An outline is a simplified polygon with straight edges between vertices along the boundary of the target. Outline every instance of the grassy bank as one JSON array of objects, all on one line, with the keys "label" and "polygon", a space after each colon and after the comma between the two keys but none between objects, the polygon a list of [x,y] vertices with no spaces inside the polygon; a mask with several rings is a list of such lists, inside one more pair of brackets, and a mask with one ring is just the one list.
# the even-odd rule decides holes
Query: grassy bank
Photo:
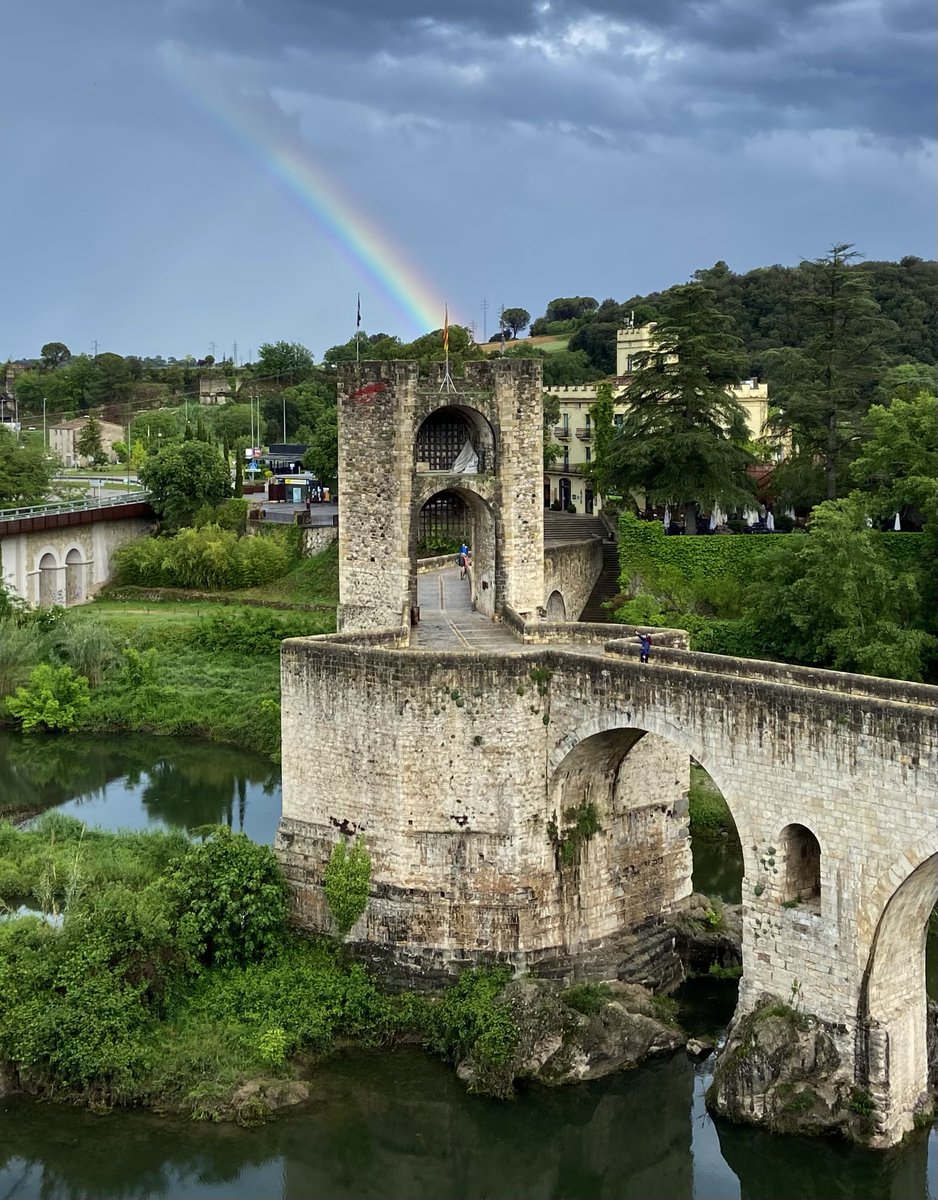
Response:
[{"label": "grassy bank", "polygon": [[[335,628],[334,608],[248,608],[236,603],[106,599],[72,610],[8,615],[0,619],[0,722],[16,725],[9,703],[20,688],[38,690],[31,678],[37,666],[65,667],[88,681],[88,697],[68,723],[38,727],[99,733],[136,731],[161,734],[192,735],[235,744],[273,756],[279,756],[279,647],[283,638],[330,632]],[[285,593],[294,594],[302,586],[305,595],[328,600],[333,557],[326,553],[324,562],[309,560],[296,570],[293,583],[282,580]]]},{"label": "grassy bank", "polygon": [[383,995],[370,975],[330,939],[303,939],[286,928],[286,885],[272,851],[222,829],[198,845],[178,833],[106,834],[50,813],[28,832],[0,823],[0,899],[10,908],[26,898],[42,914],[0,921],[0,1064],[27,1093],[99,1106],[144,1106],[203,1118],[251,1120],[265,1117],[273,1096],[284,1096],[313,1059],[347,1038],[373,1045],[407,1036],[446,1058],[506,1054],[515,1036],[493,1004],[509,973],[468,972],[446,996]]}]

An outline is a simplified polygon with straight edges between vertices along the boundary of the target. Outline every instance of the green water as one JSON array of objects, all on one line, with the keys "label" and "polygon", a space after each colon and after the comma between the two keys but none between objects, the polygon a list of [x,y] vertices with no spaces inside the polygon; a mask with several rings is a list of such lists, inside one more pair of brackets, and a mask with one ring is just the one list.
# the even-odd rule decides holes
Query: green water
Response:
[{"label": "green water", "polygon": [[28,737],[0,731],[0,810],[31,814],[54,808],[98,828],[138,830],[155,827],[178,827],[189,830],[208,824],[225,824],[261,843],[272,844],[281,812],[280,769],[261,755],[194,739],[133,735],[105,737]]},{"label": "green water", "polygon": [[450,1071],[413,1050],[353,1054],[328,1064],[313,1078],[311,1099],[304,1108],[256,1130],[197,1125],[132,1113],[99,1118],[81,1111],[17,1102],[0,1106],[0,1195],[25,1200],[72,1200],[109,1197],[352,1200],[705,1200],[875,1200],[934,1200],[936,1139],[921,1138],[895,1152],[880,1156],[841,1144],[775,1137],[711,1122],[702,1107],[707,1075],[681,1055],[602,1081],[552,1092],[533,1091],[506,1105],[466,1095]]},{"label": "green water", "polygon": [[[187,1123],[136,1112],[104,1115],[13,1098],[0,1103],[0,1200],[92,1200],[98,1198],[276,1200],[448,1200],[828,1200],[938,1200],[938,1129],[882,1156],[835,1143],[779,1137],[711,1121],[703,1106],[708,1067],[693,1065],[683,1053],[595,1083],[550,1092],[532,1089],[508,1105],[467,1096],[450,1069],[413,1050],[349,1053],[324,1064],[312,1078],[310,1102],[258,1130]],[[229,748],[187,740],[144,737],[31,739],[0,733],[0,803],[36,811],[53,806],[103,828],[225,824],[270,843],[280,814],[280,772],[264,759]],[[702,978],[682,988],[682,1022],[692,1032],[717,1035],[732,1013],[735,986]],[[741,865],[728,842],[695,844],[695,887],[737,900]]]}]

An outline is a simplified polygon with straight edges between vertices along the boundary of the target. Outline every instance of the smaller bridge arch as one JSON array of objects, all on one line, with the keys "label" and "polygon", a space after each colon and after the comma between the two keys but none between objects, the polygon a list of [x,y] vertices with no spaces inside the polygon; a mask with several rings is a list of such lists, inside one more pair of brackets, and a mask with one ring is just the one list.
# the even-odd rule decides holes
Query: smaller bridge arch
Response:
[{"label": "smaller bridge arch", "polygon": [[782,902],[786,904],[804,904],[819,908],[821,900],[822,855],[819,840],[813,831],[804,824],[794,822],[785,826],[778,835],[776,853],[777,864],[780,870]]},{"label": "smaller bridge arch", "polygon": [[559,590],[555,589],[551,593],[547,599],[546,608],[546,619],[551,622],[559,622],[566,621],[567,617],[566,603],[562,594]]}]

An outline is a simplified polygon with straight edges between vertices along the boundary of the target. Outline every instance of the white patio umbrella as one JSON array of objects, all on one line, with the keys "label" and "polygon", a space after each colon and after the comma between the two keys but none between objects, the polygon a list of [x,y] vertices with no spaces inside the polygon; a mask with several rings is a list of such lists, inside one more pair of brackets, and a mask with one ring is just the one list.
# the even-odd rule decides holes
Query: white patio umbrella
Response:
[{"label": "white patio umbrella", "polygon": [[712,532],[716,527],[716,522],[715,513],[711,512],[709,523],[709,528]]},{"label": "white patio umbrella", "polygon": [[719,504],[715,504],[713,510],[713,517],[715,525],[722,525],[725,521],[725,516],[722,511]]},{"label": "white patio umbrella", "polygon": [[665,506],[663,517],[663,525],[665,530],[667,531],[670,525],[671,517],[670,510],[669,506]]},{"label": "white patio umbrella", "polygon": [[900,516],[898,511],[895,516],[894,523],[894,531],[901,531],[901,525]]},{"label": "white patio umbrella", "polygon": [[749,509],[745,513],[745,519],[748,526],[752,526],[757,522],[759,515],[757,510]]},{"label": "white patio umbrella", "polygon": [[775,528],[774,516],[772,512],[768,510],[766,517],[766,527],[769,532],[774,532]]}]

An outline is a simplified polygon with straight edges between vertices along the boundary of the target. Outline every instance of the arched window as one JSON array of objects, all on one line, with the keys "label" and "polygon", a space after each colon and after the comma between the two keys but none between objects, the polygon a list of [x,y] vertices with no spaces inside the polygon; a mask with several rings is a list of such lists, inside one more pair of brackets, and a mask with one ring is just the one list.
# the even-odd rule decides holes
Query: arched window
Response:
[{"label": "arched window", "polygon": [[791,824],[782,831],[780,851],[783,885],[783,902],[818,905],[820,900],[820,864],[821,852],[818,840],[808,828],[799,824]]}]

